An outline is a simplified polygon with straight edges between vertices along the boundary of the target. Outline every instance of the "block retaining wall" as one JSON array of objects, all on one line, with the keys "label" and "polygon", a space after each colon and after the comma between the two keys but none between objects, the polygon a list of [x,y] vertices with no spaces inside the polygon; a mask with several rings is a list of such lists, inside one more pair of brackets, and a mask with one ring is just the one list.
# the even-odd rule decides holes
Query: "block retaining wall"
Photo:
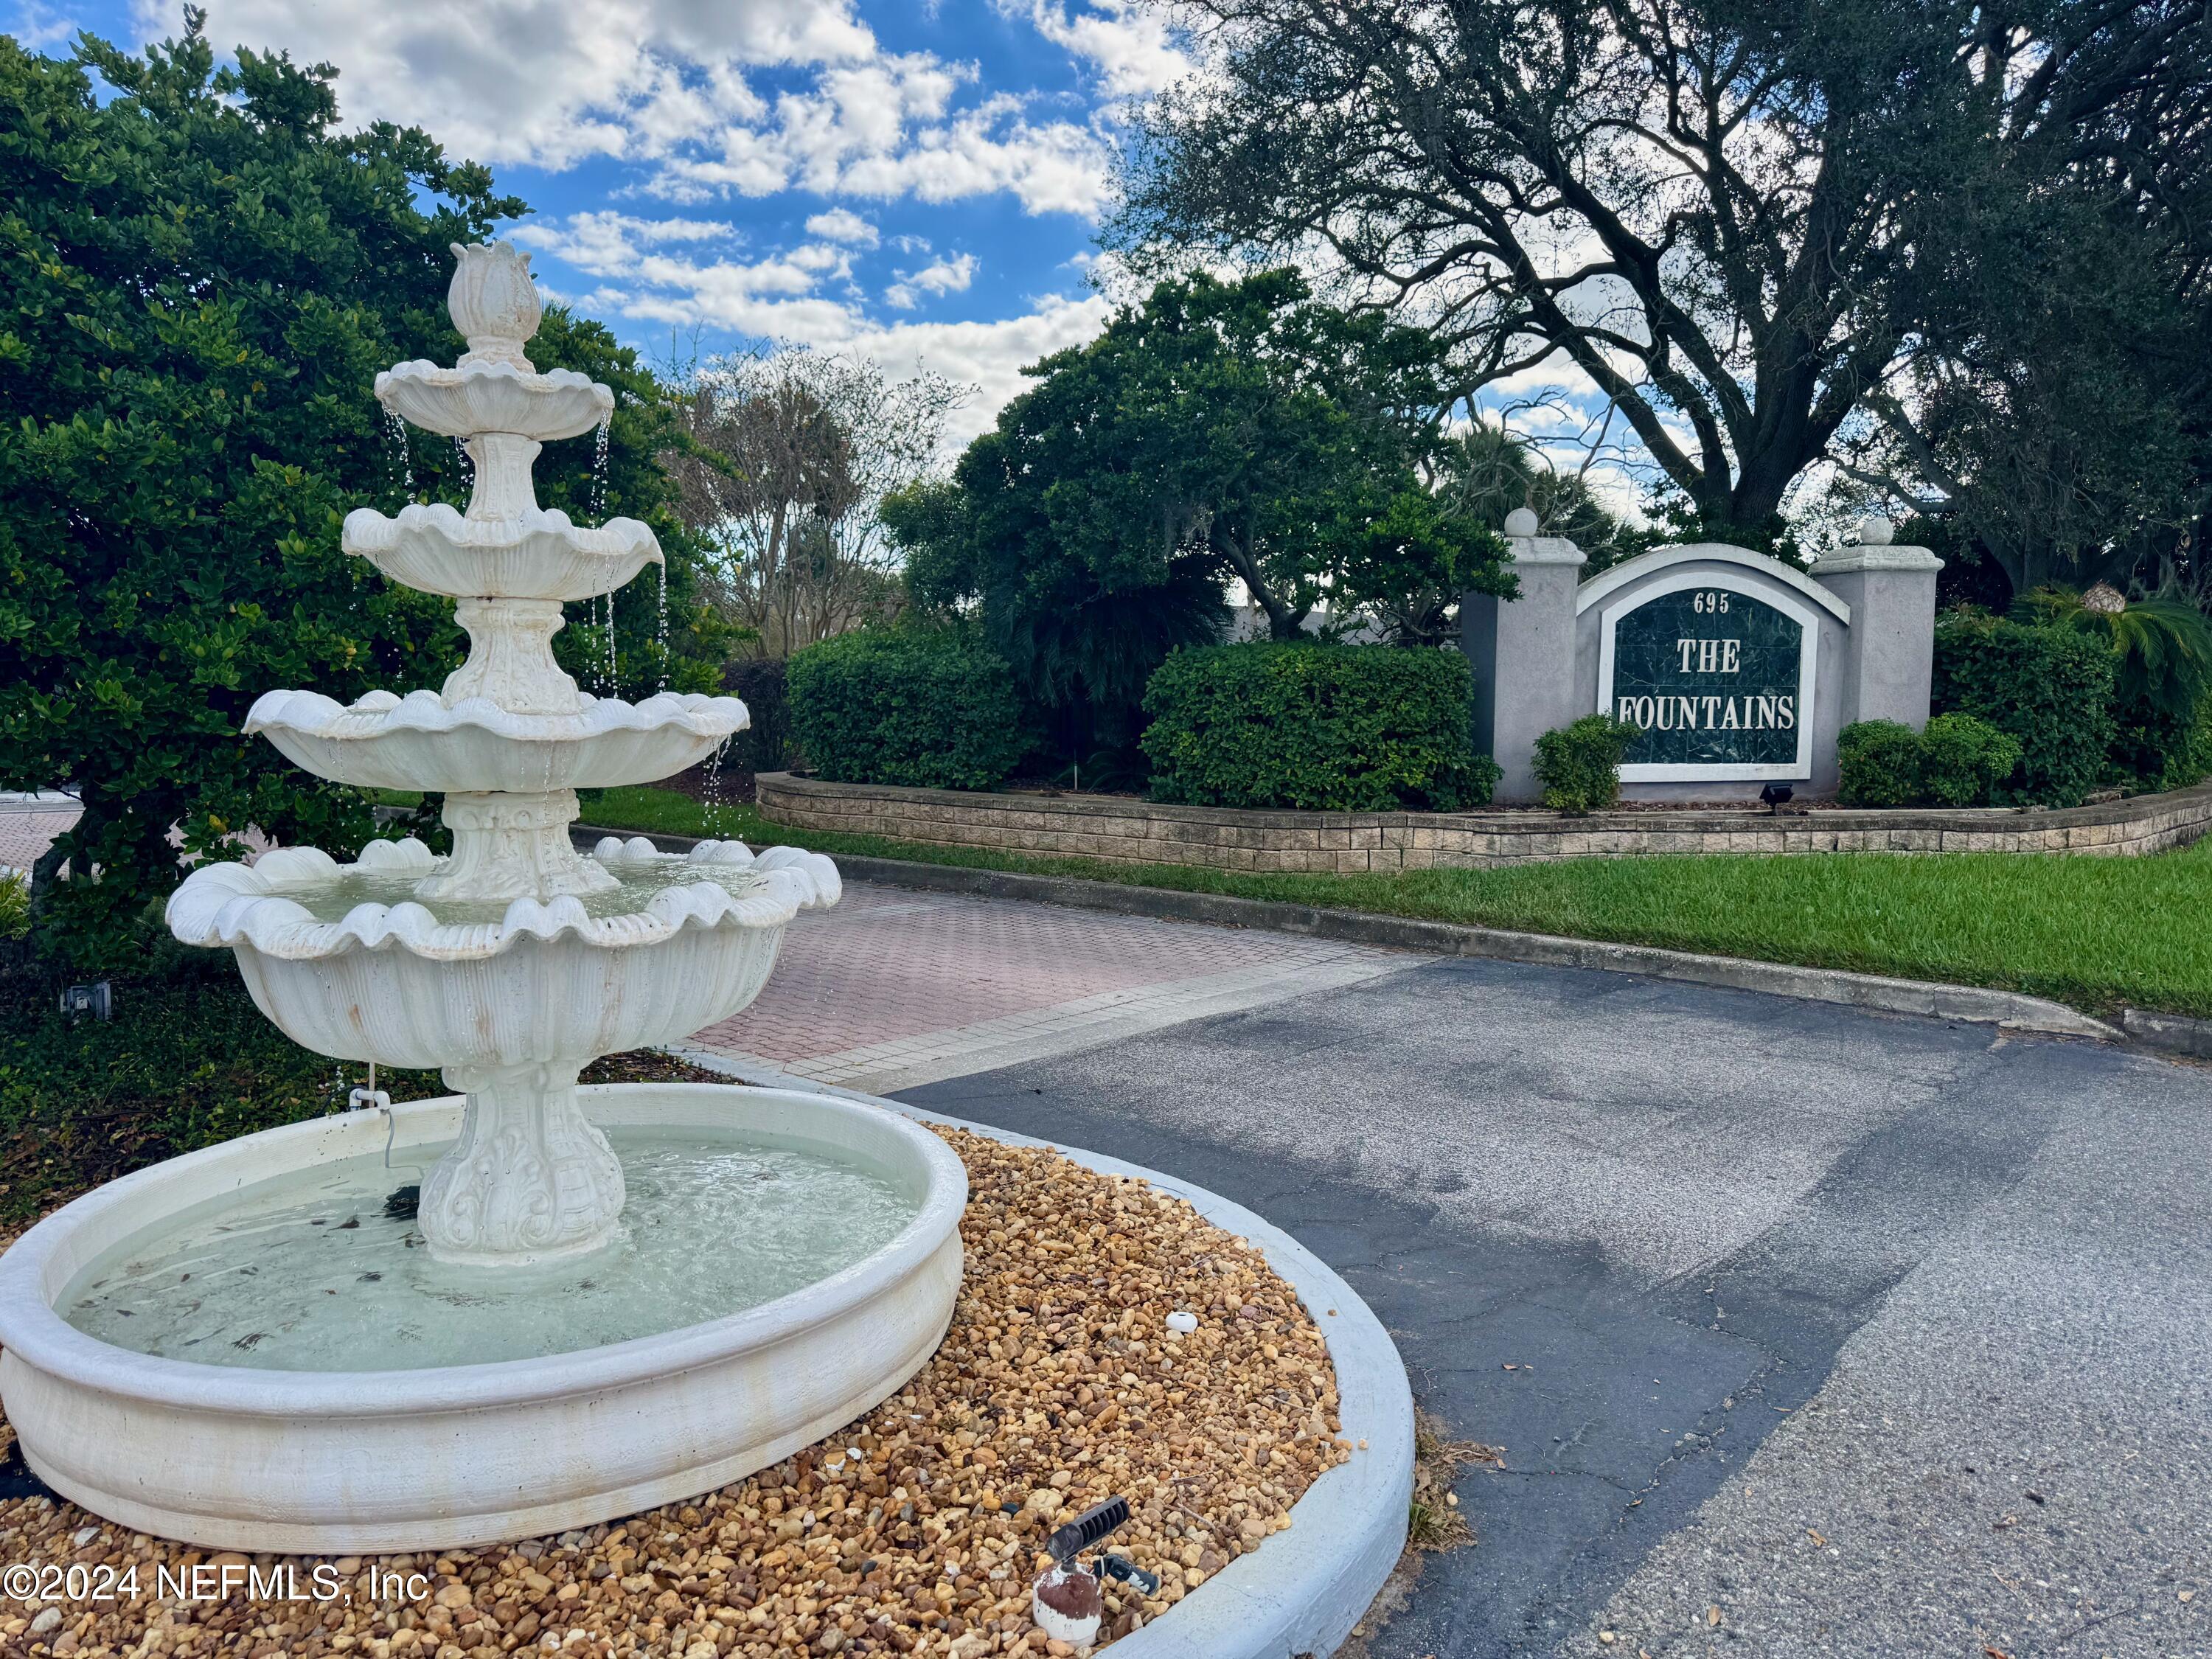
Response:
[{"label": "block retaining wall", "polygon": [[2186,844],[2212,830],[2212,785],[2066,810],[1818,810],[1782,816],[1723,811],[1613,813],[1574,819],[1537,812],[1370,813],[1252,811],[1170,805],[1107,796],[962,792],[835,783],[784,773],[758,775],[757,804],[767,817],[795,828],[1018,853],[1261,872],[1344,872],[1500,865],[1578,857],[1683,854],[2013,852],[2142,855]]}]

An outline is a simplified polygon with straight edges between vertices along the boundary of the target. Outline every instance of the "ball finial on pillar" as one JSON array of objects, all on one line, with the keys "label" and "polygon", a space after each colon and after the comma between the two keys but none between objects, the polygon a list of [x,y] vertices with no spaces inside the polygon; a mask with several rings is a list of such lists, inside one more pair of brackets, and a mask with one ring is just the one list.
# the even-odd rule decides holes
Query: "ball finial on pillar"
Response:
[{"label": "ball finial on pillar", "polygon": [[1508,514],[1504,521],[1504,532],[1508,537],[1525,538],[1536,537],[1541,526],[1537,514],[1528,507],[1515,509]]},{"label": "ball finial on pillar", "polygon": [[1872,514],[1862,520],[1858,527],[1856,538],[1858,544],[1867,546],[1884,546],[1892,544],[1894,533],[1893,525],[1887,516]]}]

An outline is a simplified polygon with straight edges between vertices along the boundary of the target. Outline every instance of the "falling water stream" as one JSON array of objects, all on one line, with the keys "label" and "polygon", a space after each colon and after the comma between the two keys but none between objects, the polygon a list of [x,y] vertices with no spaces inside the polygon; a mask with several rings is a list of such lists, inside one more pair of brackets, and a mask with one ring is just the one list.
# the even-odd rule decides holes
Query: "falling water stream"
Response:
[{"label": "falling water stream", "polygon": [[404,422],[395,410],[386,409],[385,421],[388,446],[393,454],[396,468],[401,477],[404,496],[410,501],[414,491],[410,448]]}]

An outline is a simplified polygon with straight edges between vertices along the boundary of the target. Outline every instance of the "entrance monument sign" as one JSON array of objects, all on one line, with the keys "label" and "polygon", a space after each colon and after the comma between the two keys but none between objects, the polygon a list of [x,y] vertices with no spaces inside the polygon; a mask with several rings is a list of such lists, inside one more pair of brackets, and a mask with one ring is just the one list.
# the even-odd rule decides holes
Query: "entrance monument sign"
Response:
[{"label": "entrance monument sign", "polygon": [[1884,718],[1921,726],[1928,714],[1936,557],[1926,549],[1892,546],[1887,521],[1869,520],[1857,541],[1806,568],[1722,543],[1662,547],[1578,582],[1583,555],[1569,540],[1537,536],[1534,514],[1510,514],[1506,530],[1522,592],[1510,602],[1471,594],[1462,605],[1463,643],[1475,671],[1477,738],[1501,765],[1500,801],[1534,800],[1540,793],[1532,768],[1535,738],[1583,713],[1607,710],[1640,728],[1620,766],[1625,794],[1632,798],[1711,799],[1756,795],[1767,783],[1782,782],[1814,799],[1834,792],[1837,732],[1855,720]]}]

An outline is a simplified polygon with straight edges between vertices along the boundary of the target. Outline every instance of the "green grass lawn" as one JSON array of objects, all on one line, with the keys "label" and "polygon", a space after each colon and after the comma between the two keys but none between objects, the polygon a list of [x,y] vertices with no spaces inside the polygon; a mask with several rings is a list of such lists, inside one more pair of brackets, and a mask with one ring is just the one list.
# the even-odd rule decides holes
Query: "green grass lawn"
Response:
[{"label": "green grass lawn", "polygon": [[2042,995],[2109,1017],[2123,1004],[2212,1018],[2212,843],[2148,859],[2006,854],[1727,856],[1589,859],[1499,869],[1449,869],[1362,876],[1259,874],[1024,855],[781,829],[749,806],[707,808],[672,791],[629,787],[586,797],[584,822],[623,829],[790,842],[826,852],[1097,879],[1987,986]]}]

